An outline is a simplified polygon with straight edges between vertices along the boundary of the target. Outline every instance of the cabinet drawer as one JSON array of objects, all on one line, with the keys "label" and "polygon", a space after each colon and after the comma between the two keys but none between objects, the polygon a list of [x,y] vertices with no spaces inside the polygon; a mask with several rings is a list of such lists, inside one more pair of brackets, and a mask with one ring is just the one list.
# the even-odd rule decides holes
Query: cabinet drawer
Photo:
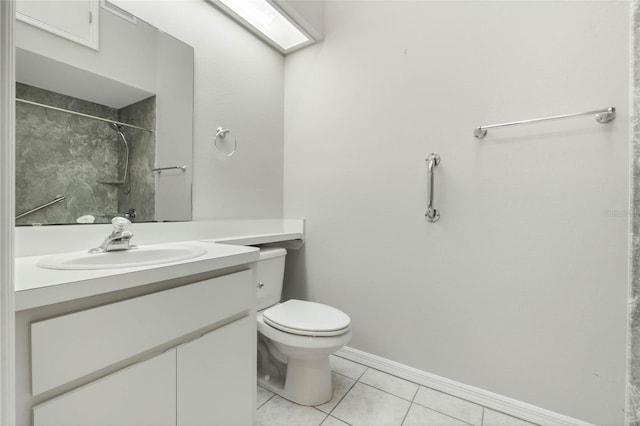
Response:
[{"label": "cabinet drawer", "polygon": [[31,324],[32,382],[32,392],[34,396],[156,347],[251,308],[255,298],[251,270],[246,270],[232,274],[91,309]]}]

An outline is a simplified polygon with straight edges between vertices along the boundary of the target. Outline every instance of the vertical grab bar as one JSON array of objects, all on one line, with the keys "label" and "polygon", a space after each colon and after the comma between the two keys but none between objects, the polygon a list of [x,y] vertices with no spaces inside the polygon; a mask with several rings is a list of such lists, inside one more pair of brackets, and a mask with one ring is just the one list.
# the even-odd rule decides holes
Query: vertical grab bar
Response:
[{"label": "vertical grab bar", "polygon": [[427,162],[429,175],[429,181],[428,188],[429,186],[428,200],[427,211],[425,212],[425,216],[426,220],[432,223],[437,222],[440,217],[440,212],[433,207],[434,191],[434,168],[439,165],[441,160],[440,156],[436,153],[430,153],[425,160]]}]

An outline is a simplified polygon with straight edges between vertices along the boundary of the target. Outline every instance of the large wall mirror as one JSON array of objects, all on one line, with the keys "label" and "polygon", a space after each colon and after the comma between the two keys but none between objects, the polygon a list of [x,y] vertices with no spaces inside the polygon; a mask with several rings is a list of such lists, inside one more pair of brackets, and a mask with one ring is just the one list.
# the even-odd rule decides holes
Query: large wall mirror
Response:
[{"label": "large wall mirror", "polygon": [[193,122],[193,48],[122,10],[105,0],[17,0],[16,45],[16,225],[96,223],[107,223],[115,216],[125,216],[134,221],[182,221],[191,219],[192,142]]}]

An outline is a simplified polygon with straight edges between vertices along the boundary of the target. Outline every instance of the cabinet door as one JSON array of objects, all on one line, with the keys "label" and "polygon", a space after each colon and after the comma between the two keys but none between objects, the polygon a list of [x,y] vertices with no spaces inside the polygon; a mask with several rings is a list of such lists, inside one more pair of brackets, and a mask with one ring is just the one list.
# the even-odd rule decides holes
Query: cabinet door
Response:
[{"label": "cabinet door", "polygon": [[16,16],[19,20],[32,25],[56,35],[86,46],[98,50],[98,44],[99,4],[98,0],[16,0]]},{"label": "cabinet door", "polygon": [[251,270],[246,270],[178,287],[33,323],[31,328],[32,378],[32,394],[36,396],[115,364],[143,353],[166,343],[230,318],[250,309],[255,296]]},{"label": "cabinet door", "polygon": [[255,424],[256,360],[256,317],[250,316],[236,321],[213,331],[194,341],[177,348],[177,426],[212,425],[246,425]]},{"label": "cabinet door", "polygon": [[132,366],[62,395],[62,396],[34,407],[34,426],[108,426],[148,425],[153,426],[175,425],[176,413],[175,407],[176,395],[176,350],[172,349],[159,356]]}]

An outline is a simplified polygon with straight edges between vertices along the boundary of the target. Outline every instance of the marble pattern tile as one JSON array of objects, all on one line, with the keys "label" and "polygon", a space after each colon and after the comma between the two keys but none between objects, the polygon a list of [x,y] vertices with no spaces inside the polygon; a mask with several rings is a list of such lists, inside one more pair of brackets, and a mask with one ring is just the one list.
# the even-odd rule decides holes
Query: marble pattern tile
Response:
[{"label": "marble pattern tile", "polygon": [[419,386],[416,384],[383,372],[369,368],[362,376],[359,381],[387,392],[407,400],[412,401],[418,390]]},{"label": "marble pattern tile", "polygon": [[262,386],[257,386],[257,402],[256,407],[259,408],[265,403],[272,397],[274,396],[274,393],[268,390],[261,387]]},{"label": "marble pattern tile", "polygon": [[411,403],[395,396],[361,383],[357,383],[332,412],[333,416],[354,426],[374,426],[378,425],[391,426],[400,426],[407,413]]},{"label": "marble pattern tile", "polygon": [[444,393],[428,388],[421,386],[413,401],[418,404],[463,421],[473,425],[479,426],[482,424],[483,408],[478,405]]},{"label": "marble pattern tile", "polygon": [[534,426],[534,424],[505,414],[488,409],[485,409],[483,422],[483,426]]},{"label": "marble pattern tile", "polygon": [[[258,386],[257,391],[257,409],[258,425],[355,426],[361,425],[408,426],[535,426],[535,424],[467,401],[435,390],[414,384],[371,368],[364,367],[356,363],[342,362],[338,360],[333,362],[336,367],[349,374],[360,376],[359,380],[352,379],[333,371],[334,396],[330,402],[316,407],[300,406]],[[405,393],[407,384],[419,387],[412,402],[388,392],[396,388],[395,393]],[[379,388],[364,383],[365,381],[378,384]],[[628,426],[637,426],[632,421]],[[366,371],[361,374],[363,367]]]},{"label": "marble pattern tile", "polygon": [[[131,128],[125,128],[124,132],[129,144],[129,180],[127,185],[118,191],[118,208],[120,212],[126,212],[133,207],[136,212],[135,222],[153,221],[155,217],[155,174],[151,171],[155,166],[155,155],[156,151],[155,134],[148,132]],[[155,122],[156,98],[154,96],[118,110],[120,121],[148,129],[155,129]],[[121,165],[124,160],[121,153],[120,160]]]},{"label": "marble pattern tile", "polygon": [[330,413],[335,407],[351,388],[356,381],[347,377],[336,373],[332,373],[332,377],[333,395],[331,400],[321,405],[315,407],[323,412]]},{"label": "marble pattern tile", "polygon": [[413,403],[402,425],[403,426],[468,426],[468,424],[430,409],[421,406]]},{"label": "marble pattern tile", "polygon": [[301,406],[276,395],[257,410],[257,426],[292,426],[296,425],[305,426],[319,426],[328,415],[311,407]]},{"label": "marble pattern tile", "polygon": [[[28,215],[16,221],[18,225],[37,223],[50,224],[75,223],[78,217],[87,214],[98,216],[101,211],[115,211],[117,207],[117,187],[97,183],[103,179],[113,179],[117,171],[117,139],[115,133],[103,122],[49,109],[43,107],[17,102],[16,107],[16,214],[20,214],[45,203],[60,195],[64,195],[66,200]],[[16,91],[17,98],[116,120],[118,110],[23,84],[17,82]]]},{"label": "marble pattern tile", "polygon": [[[108,223],[114,215],[125,213],[132,206],[139,212],[136,221],[150,221],[155,219],[155,184],[154,177],[150,170],[155,162],[155,136],[151,133],[126,128],[124,132],[130,146],[129,165],[132,188],[129,194],[124,194],[124,185],[103,182],[120,180],[124,174],[124,145],[113,130],[105,122],[29,104],[17,102],[16,110],[16,214],[22,213],[51,200],[58,195],[64,195],[67,199],[17,220],[17,225],[75,223],[78,217],[90,214],[96,218],[96,223]],[[155,128],[155,96],[119,110],[24,84],[16,83],[17,98],[117,121],[126,122],[150,128]]]},{"label": "marble pattern tile", "polygon": [[631,267],[631,291],[628,309],[629,320],[629,356],[628,365],[626,415],[626,423],[630,426],[640,426],[640,308],[639,304],[640,298],[640,4],[639,0],[633,0],[632,5],[632,66],[633,76],[631,93],[633,97],[631,117],[632,121],[632,145],[633,149],[632,168],[632,204],[631,208],[632,218],[632,244],[630,257]]},{"label": "marble pattern tile", "polygon": [[364,373],[367,369],[367,367],[362,365],[331,354],[330,359],[330,364],[331,370],[335,372],[350,378],[354,380],[358,380]]}]

